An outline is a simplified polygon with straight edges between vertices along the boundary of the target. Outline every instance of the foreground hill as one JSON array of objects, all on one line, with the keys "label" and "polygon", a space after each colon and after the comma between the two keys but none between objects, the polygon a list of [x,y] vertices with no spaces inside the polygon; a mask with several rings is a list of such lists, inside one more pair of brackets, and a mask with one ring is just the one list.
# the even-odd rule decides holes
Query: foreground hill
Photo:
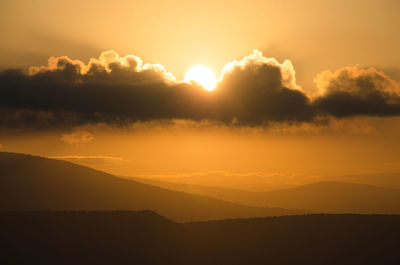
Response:
[{"label": "foreground hill", "polygon": [[153,210],[176,221],[203,220],[246,217],[283,215],[304,213],[304,211],[294,211],[276,208],[247,207],[214,199],[208,197],[172,191],[126,179],[119,178],[112,175],[68,162],[27,155],[8,153],[0,153],[0,211],[31,210]]},{"label": "foreground hill", "polygon": [[179,224],[168,220],[152,212],[1,212],[0,214],[0,245],[1,249],[0,264],[124,264],[178,265],[183,264],[199,265],[210,264],[244,265],[267,264],[281,265],[300,264],[312,265],[314,264],[335,265],[399,264],[400,254],[398,250],[398,240],[400,236],[400,216],[368,215],[322,215],[288,216],[250,219],[241,219],[205,222]]},{"label": "foreground hill", "polygon": [[177,183],[173,183],[154,180],[136,178],[135,180],[157,186],[173,190],[204,195],[223,200],[251,206],[263,207],[280,207],[292,209],[305,209],[316,212],[337,213],[365,213],[388,214],[400,214],[400,190],[384,188],[361,184],[338,182],[318,182],[293,188],[266,192],[255,192],[243,191],[218,187],[214,187]]}]

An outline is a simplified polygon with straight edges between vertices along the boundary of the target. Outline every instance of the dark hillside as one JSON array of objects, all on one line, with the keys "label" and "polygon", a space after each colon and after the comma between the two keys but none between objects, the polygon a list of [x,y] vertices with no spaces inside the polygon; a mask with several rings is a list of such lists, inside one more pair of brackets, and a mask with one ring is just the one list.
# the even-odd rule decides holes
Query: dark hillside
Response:
[{"label": "dark hillside", "polygon": [[327,181],[298,186],[293,188],[264,192],[257,192],[243,191],[219,187],[215,187],[167,182],[145,179],[135,178],[137,181],[172,190],[207,196],[244,205],[259,207],[280,207],[290,209],[304,209],[315,212],[338,213],[386,214],[400,214],[400,190],[379,187],[368,185],[353,183]]},{"label": "dark hillside", "polygon": [[1,251],[0,264],[126,264],[177,265],[181,264],[200,265],[208,264],[233,265],[272,264],[276,265],[301,264],[311,265],[315,264],[334,265],[398,264],[400,253],[398,249],[398,241],[400,237],[400,216],[370,215],[321,215],[289,216],[215,221],[179,224],[170,221],[152,212],[0,212],[0,243]]},{"label": "dark hillside", "polygon": [[13,153],[0,153],[0,211],[12,211],[19,210],[23,211],[40,210],[126,210],[153,210],[176,221],[206,220],[232,218],[281,215],[305,213],[305,211],[288,210],[277,208],[248,207],[202,196],[173,191],[130,180],[119,178],[109,174],[86,167],[63,161]]}]

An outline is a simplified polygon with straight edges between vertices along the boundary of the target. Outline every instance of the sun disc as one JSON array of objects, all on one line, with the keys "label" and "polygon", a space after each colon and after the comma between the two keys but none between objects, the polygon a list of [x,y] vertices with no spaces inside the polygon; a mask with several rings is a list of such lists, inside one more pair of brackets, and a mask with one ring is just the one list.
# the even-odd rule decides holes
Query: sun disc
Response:
[{"label": "sun disc", "polygon": [[214,90],[217,82],[216,78],[212,70],[206,66],[198,65],[199,66],[194,66],[190,68],[187,72],[185,76],[185,82],[189,82],[193,81],[199,84],[207,90],[210,91]]}]

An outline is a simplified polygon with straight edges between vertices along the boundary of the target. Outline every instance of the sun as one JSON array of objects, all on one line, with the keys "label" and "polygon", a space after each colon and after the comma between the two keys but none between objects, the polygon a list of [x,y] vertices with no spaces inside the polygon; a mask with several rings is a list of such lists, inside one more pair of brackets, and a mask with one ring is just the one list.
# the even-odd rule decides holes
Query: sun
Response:
[{"label": "sun", "polygon": [[199,84],[206,89],[206,90],[211,91],[215,89],[217,80],[216,79],[215,75],[211,69],[206,66],[201,65],[197,65],[190,68],[187,72],[184,79],[187,83],[193,81]]}]

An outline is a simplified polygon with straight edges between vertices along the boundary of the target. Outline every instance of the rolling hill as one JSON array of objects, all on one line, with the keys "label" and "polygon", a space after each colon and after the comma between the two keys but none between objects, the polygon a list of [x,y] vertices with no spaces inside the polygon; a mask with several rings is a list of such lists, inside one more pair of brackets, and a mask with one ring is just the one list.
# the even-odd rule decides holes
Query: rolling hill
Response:
[{"label": "rolling hill", "polygon": [[321,211],[329,213],[360,213],[369,214],[373,213],[378,214],[400,214],[400,190],[383,188],[374,186],[353,183],[335,182],[319,182],[288,189],[268,192],[261,194],[265,203],[263,205],[287,207],[297,207],[314,211]]},{"label": "rolling hill", "polygon": [[0,212],[0,245],[1,249],[0,264],[83,264],[106,264],[193,265],[216,264],[225,265],[256,265],[261,264],[287,265],[296,264],[317,265],[397,264],[400,259],[398,248],[398,240],[400,236],[400,216],[374,215],[316,215],[290,216],[244,219],[237,219],[179,224],[168,220],[152,212],[147,211],[133,212]]},{"label": "rolling hill", "polygon": [[64,161],[13,153],[2,153],[0,155],[0,211],[14,211],[57,210],[61,211],[72,210],[151,210],[177,221],[193,221],[232,218],[243,218],[259,216],[272,216],[294,214],[302,214],[307,211],[288,210],[277,208],[248,207],[203,196],[196,195],[173,191],[121,178],[96,170]]},{"label": "rolling hill", "polygon": [[202,195],[236,203],[248,204],[252,205],[253,204],[264,204],[263,202],[257,203],[257,196],[262,193],[228,188],[224,187],[214,186],[209,186],[192,184],[172,182],[146,178],[130,177],[124,177],[139,182],[171,190],[194,194]]},{"label": "rolling hill", "polygon": [[167,182],[155,180],[135,178],[137,181],[173,190],[196,194],[204,195],[223,200],[250,206],[263,207],[280,207],[292,209],[304,209],[317,212],[336,213],[365,213],[388,214],[400,214],[400,190],[379,187],[361,184],[341,182],[318,182],[287,189],[265,192],[252,192],[216,187]]}]

